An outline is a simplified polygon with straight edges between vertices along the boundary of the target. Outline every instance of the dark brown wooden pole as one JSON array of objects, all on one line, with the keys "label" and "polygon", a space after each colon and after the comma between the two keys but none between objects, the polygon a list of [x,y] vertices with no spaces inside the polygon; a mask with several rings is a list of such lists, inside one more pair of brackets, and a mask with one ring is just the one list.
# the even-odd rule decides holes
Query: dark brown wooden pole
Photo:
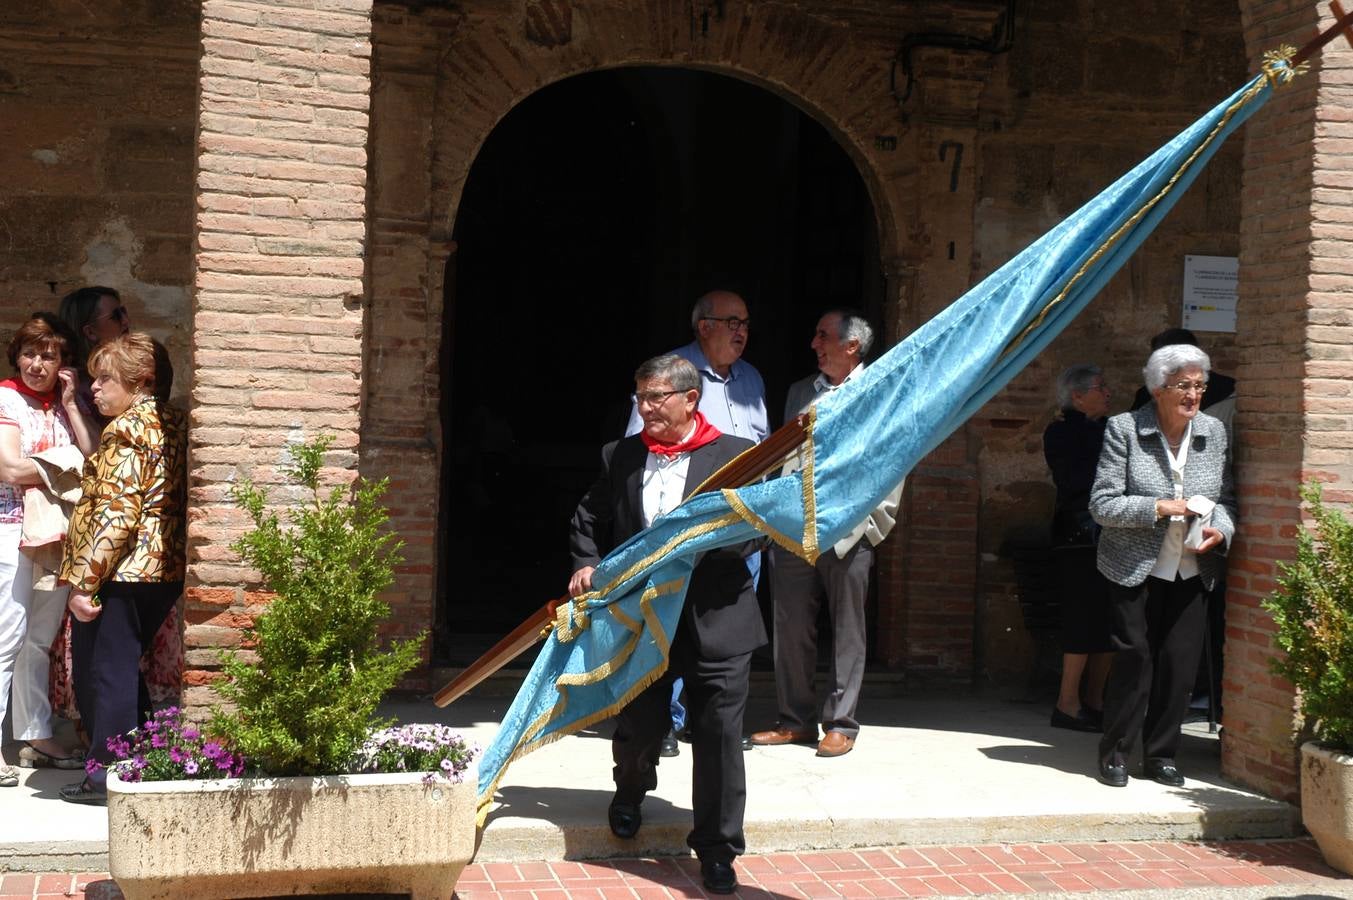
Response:
[{"label": "dark brown wooden pole", "polygon": [[1294,67],[1308,60],[1320,49],[1341,35],[1345,37],[1353,48],[1353,13],[1345,13],[1339,0],[1331,0],[1330,9],[1336,20],[1335,23],[1300,48],[1291,60],[1291,65]]},{"label": "dark brown wooden pole", "polygon": [[[554,619],[556,607],[569,598],[562,597],[545,604],[434,695],[433,702],[440,708],[453,702],[536,644],[547,635]],[[739,487],[755,482],[776,468],[807,439],[808,416],[802,414],[768,436],[766,440],[741,454],[707,480],[692,494]]]}]

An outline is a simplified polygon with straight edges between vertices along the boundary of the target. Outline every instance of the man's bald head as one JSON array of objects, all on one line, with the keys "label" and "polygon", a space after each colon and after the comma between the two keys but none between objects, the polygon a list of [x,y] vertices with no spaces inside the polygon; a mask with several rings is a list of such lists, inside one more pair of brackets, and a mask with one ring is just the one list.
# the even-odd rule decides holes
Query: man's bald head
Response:
[{"label": "man's bald head", "polygon": [[697,300],[692,312],[692,326],[702,352],[716,372],[726,377],[733,363],[739,359],[745,349],[749,330],[749,318],[746,304],[738,294],[725,290],[716,290],[708,293]]}]

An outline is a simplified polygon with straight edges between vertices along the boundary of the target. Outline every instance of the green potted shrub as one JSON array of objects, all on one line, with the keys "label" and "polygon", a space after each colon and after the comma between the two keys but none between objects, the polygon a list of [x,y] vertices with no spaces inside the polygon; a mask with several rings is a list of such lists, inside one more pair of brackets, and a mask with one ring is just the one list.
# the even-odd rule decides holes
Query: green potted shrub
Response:
[{"label": "green potted shrub", "polygon": [[1314,836],[1326,860],[1334,867],[1353,874],[1353,645],[1353,524],[1338,510],[1324,505],[1320,485],[1313,482],[1302,488],[1301,495],[1312,516],[1313,526],[1298,533],[1296,560],[1280,565],[1279,587],[1262,605],[1273,614],[1276,627],[1275,641],[1286,656],[1272,660],[1273,670],[1296,687],[1306,733],[1315,738],[1302,744],[1301,799],[1303,823]]},{"label": "green potted shrub", "polygon": [[381,698],[417,663],[422,637],[383,645],[378,630],[390,611],[379,595],[392,583],[399,547],[380,501],[387,483],[358,480],[349,488],[319,484],[329,437],[291,447],[292,462],[284,471],[302,500],[283,516],[269,508],[265,493],[245,479],[233,486],[232,497],[248,514],[254,526],[231,547],[260,573],[262,585],[276,596],[246,635],[247,653],[223,653],[218,693],[226,701],[201,728],[183,723],[178,714],[158,717],[119,745],[109,781],[109,871],[129,900],[160,897],[215,898],[303,893],[410,892],[414,898],[450,898],[458,875],[473,855],[475,831],[475,749],[447,727],[431,725],[392,726],[374,716]]}]

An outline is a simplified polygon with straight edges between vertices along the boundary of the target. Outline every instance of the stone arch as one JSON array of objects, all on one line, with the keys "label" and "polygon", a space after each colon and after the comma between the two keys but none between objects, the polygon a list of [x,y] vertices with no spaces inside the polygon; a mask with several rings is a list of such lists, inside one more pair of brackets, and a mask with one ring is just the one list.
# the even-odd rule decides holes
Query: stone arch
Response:
[{"label": "stone arch", "polygon": [[[878,220],[880,250],[886,261],[899,251],[897,180],[880,177],[884,166],[873,148],[875,136],[897,133],[896,109],[887,90],[887,57],[854,42],[844,26],[803,12],[767,4],[729,4],[722,18],[686,16],[687,8],[653,2],[588,5],[587,10],[558,3],[527,3],[527,22],[521,32],[510,33],[498,24],[484,24],[457,33],[438,65],[432,169],[433,239],[450,236],[464,184],[479,150],[495,126],[521,101],[550,84],[584,73],[627,66],[677,66],[731,76],[768,90],[823,125],[850,157],[865,184]],[[547,33],[532,25],[532,11],[545,6],[568,9],[567,25],[557,24]]]}]

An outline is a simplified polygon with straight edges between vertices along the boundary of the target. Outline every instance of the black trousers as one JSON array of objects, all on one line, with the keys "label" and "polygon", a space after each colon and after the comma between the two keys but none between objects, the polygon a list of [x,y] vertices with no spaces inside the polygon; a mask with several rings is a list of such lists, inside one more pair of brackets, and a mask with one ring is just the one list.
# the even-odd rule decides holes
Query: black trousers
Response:
[{"label": "black trousers", "polygon": [[[151,701],[138,663],[183,591],[183,582],[158,583],[107,582],[99,591],[102,612],[90,623],[73,620],[71,640],[73,690],[82,721],[91,741],[88,756],[106,765],[114,760],[107,748],[107,739],[139,728],[151,713]],[[90,783],[101,791],[106,781],[105,768],[89,776]]]},{"label": "black trousers", "polygon": [[1169,582],[1151,576],[1140,586],[1111,585],[1113,619],[1111,643],[1115,652],[1105,689],[1104,706],[1104,732],[1099,746],[1101,760],[1116,752],[1126,758],[1141,737],[1146,759],[1174,758],[1180,742],[1180,728],[1187,710],[1202,649],[1206,611],[1205,590],[1199,577]]},{"label": "black trousers", "polygon": [[687,703],[687,723],[691,732],[693,828],[686,841],[701,860],[729,862],[745,851],[744,822],[746,791],[742,730],[748,692],[751,653],[715,660],[699,658],[687,651],[679,637],[674,641],[668,671],[617,714],[612,746],[616,802],[638,804],[656,785],[661,741],[671,727],[670,704],[672,679],[684,678]]}]

